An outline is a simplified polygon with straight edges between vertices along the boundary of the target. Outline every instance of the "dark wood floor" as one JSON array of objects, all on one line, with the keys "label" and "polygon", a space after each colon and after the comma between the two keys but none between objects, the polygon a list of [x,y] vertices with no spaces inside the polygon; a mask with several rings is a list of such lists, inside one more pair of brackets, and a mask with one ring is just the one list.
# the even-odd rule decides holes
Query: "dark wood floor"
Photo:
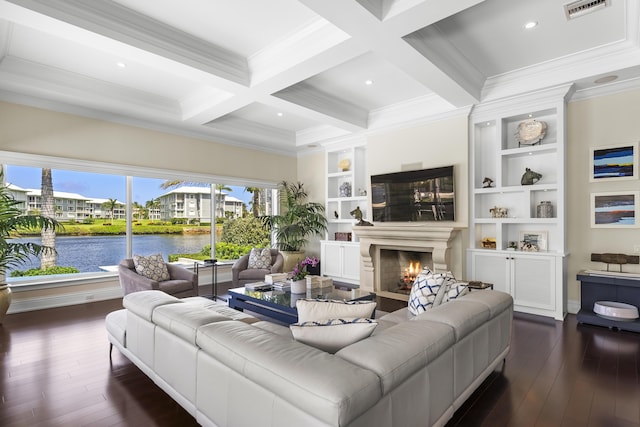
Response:
[{"label": "dark wood floor", "polygon": [[[0,330],[0,426],[196,426],[196,421],[116,350],[110,364],[103,316],[122,305],[119,299],[76,306],[9,315]],[[493,374],[454,416],[447,426],[604,426],[640,426],[640,396],[639,373],[640,335],[576,324],[575,316],[570,315],[565,322],[557,322],[531,317],[516,316],[511,350],[504,370]]]}]

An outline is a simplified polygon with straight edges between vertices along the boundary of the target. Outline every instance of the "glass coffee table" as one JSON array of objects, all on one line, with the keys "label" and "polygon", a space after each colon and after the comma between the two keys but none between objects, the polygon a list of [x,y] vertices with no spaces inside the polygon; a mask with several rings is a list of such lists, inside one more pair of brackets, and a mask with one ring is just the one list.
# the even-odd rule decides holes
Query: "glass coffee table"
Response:
[{"label": "glass coffee table", "polygon": [[[271,290],[260,291],[254,290],[249,290],[243,287],[239,288],[229,289],[228,293],[229,297],[229,307],[242,311],[246,309],[277,320],[287,324],[296,323],[298,319],[296,304],[297,299],[312,298],[329,299],[347,301],[355,301],[362,300],[375,301],[376,295],[375,293],[363,290],[357,288],[345,290],[337,288],[333,287],[317,288],[308,290],[303,294],[293,294],[289,291]],[[372,316],[375,317],[375,310]]]}]

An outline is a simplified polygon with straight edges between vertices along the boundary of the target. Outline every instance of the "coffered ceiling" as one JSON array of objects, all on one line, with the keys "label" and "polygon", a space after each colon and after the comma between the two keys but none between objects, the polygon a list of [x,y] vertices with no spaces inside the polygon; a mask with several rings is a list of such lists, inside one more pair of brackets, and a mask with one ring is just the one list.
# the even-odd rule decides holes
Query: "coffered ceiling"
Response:
[{"label": "coffered ceiling", "polygon": [[[634,83],[640,73],[639,6],[637,0],[611,0],[607,6],[568,20],[560,0],[77,0],[0,0],[0,99],[183,134],[220,142],[288,154],[362,134],[448,113],[484,101],[574,81],[577,91],[593,88],[595,79],[615,74],[618,78],[608,86]],[[531,20],[539,25],[527,30],[524,25]]]}]

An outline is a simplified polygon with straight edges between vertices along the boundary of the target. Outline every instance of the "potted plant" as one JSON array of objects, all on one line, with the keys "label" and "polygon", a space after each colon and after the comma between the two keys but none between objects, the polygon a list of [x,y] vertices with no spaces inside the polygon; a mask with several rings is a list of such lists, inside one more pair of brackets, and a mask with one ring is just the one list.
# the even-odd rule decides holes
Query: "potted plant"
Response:
[{"label": "potted plant", "polygon": [[17,206],[20,202],[15,200],[4,183],[4,173],[0,168],[0,323],[1,325],[11,302],[11,291],[6,282],[6,272],[8,268],[20,265],[27,261],[31,255],[39,256],[50,251],[55,251],[55,248],[44,246],[32,242],[20,243],[10,243],[9,240],[18,236],[21,229],[56,229],[62,227],[55,219],[39,215],[22,215],[21,211]]},{"label": "potted plant", "polygon": [[276,248],[282,252],[285,259],[283,270],[287,272],[292,271],[293,267],[304,259],[303,249],[311,236],[323,233],[327,228],[327,221],[324,214],[325,210],[324,206],[320,203],[307,201],[308,195],[301,182],[293,183],[284,181],[279,184],[280,191],[279,195],[283,214],[262,216],[263,223],[266,228],[275,232]]}]

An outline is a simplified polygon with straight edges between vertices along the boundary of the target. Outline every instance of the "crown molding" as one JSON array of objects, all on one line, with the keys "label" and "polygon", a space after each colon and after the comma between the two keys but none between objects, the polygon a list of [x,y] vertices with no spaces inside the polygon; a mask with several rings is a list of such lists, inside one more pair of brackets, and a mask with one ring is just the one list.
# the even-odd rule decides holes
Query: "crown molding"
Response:
[{"label": "crown molding", "polygon": [[214,44],[198,38],[114,2],[74,0],[5,0],[14,4],[49,16],[67,23],[155,54],[181,62],[190,66],[218,76],[244,86],[248,86],[250,78],[246,59]]}]

